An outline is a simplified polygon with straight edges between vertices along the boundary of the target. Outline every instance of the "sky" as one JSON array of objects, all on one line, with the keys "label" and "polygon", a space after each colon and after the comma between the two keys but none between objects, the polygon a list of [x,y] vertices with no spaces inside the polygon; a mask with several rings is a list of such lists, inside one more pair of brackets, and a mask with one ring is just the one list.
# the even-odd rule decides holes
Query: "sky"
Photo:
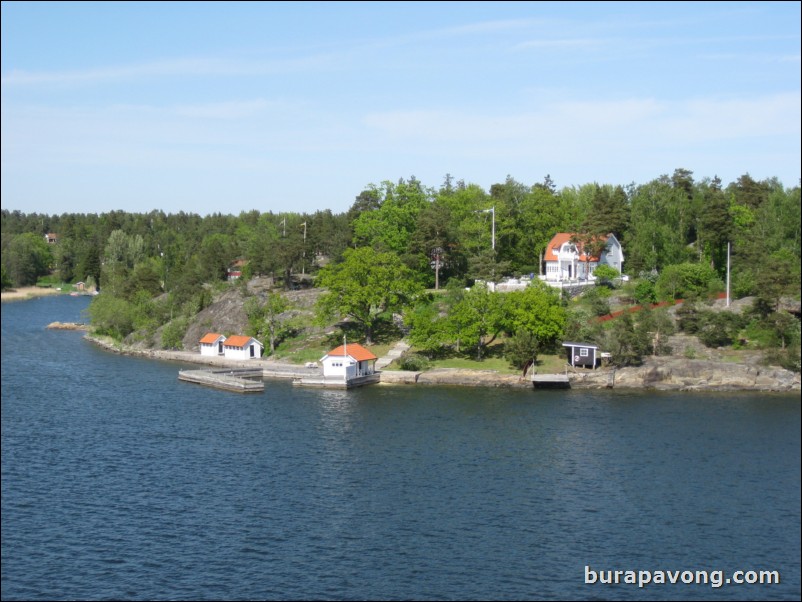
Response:
[{"label": "sky", "polygon": [[367,186],[414,176],[428,187],[439,188],[447,175],[488,189],[509,177],[529,186],[549,175],[558,188],[588,184],[643,184],[679,168],[691,170],[697,180],[718,176],[725,185],[748,173],[757,180],[775,177],[788,188],[800,183],[800,22],[800,2],[130,2],[2,2],[1,208],[29,213],[177,212],[210,213],[346,211]]}]

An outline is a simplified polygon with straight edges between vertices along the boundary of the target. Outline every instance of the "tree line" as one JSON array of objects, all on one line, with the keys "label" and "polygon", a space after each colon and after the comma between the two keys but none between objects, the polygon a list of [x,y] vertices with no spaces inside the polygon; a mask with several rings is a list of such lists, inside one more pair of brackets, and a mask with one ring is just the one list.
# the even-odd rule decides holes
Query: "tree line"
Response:
[{"label": "tree line", "polygon": [[[126,315],[128,320],[107,329],[118,337],[192,315],[211,301],[207,283],[225,283],[228,267],[238,259],[246,260],[243,277],[270,276],[287,288],[300,285],[308,275],[333,291],[347,279],[360,280],[354,270],[374,270],[364,276],[363,290],[376,290],[395,279],[377,274],[404,275],[403,281],[383,299],[355,299],[347,316],[363,325],[366,339],[388,313],[398,310],[424,290],[449,286],[454,291],[479,280],[497,281],[504,276],[541,273],[546,245],[556,232],[573,232],[589,241],[602,234],[614,234],[623,245],[625,272],[638,281],[637,301],[683,296],[725,278],[729,244],[733,297],[759,294],[777,297],[798,288],[800,267],[800,187],[785,188],[776,178],[758,181],[746,174],[725,186],[717,177],[695,180],[691,170],[680,169],[644,184],[615,185],[592,183],[558,189],[549,176],[529,186],[509,177],[487,189],[446,176],[439,187],[428,187],[414,177],[370,185],[358,194],[347,212],[336,214],[328,210],[305,213],[248,211],[237,215],[164,212],[42,215],[2,210],[2,286],[29,286],[48,273],[62,282],[91,281],[107,294],[92,318],[102,325],[107,317]],[[490,341],[496,332],[514,330],[497,322],[476,335],[459,334],[456,341]],[[334,316],[352,290],[324,298],[320,311]],[[455,298],[447,313],[441,302],[436,315],[457,315],[465,300]],[[439,321],[408,314],[421,333],[425,324],[436,326]],[[47,244],[44,234],[58,233],[58,243]],[[533,325],[527,331],[543,343],[543,335]],[[484,308],[483,319],[495,315],[491,308]]]}]

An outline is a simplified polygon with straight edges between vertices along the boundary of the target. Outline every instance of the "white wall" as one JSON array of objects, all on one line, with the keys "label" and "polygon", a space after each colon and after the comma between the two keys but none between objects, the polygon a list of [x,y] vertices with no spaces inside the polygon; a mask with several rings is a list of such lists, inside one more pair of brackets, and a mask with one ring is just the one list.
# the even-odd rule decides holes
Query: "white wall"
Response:
[{"label": "white wall", "polygon": [[[251,344],[244,348],[228,347],[224,347],[224,354],[226,358],[235,359],[257,359],[261,357],[261,346],[257,343],[252,341]],[[254,355],[251,357],[250,350],[252,345],[254,348]]]}]

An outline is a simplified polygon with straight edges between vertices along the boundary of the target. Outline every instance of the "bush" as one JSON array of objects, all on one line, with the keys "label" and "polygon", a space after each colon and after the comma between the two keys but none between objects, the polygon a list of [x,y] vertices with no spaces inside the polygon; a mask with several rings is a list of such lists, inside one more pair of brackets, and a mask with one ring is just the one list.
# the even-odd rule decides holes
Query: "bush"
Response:
[{"label": "bush", "polygon": [[656,283],[656,289],[659,297],[664,300],[691,299],[705,296],[723,289],[723,284],[713,269],[705,264],[693,263],[684,263],[667,266],[660,275]]},{"label": "bush", "polygon": [[635,286],[633,294],[633,298],[638,304],[645,305],[656,303],[657,297],[654,284],[648,280],[640,280]]},{"label": "bush", "polygon": [[401,370],[410,371],[425,371],[429,366],[429,361],[424,357],[418,354],[409,354],[402,357],[399,361],[399,366]]},{"label": "bush", "polygon": [[698,333],[699,339],[708,347],[718,347],[731,345],[737,337],[739,332],[742,327],[742,321],[739,315],[727,312],[704,312]]},{"label": "bush", "polygon": [[183,339],[189,325],[189,319],[185,317],[180,317],[169,322],[162,330],[162,343],[161,345],[163,349],[179,349],[183,348]]}]

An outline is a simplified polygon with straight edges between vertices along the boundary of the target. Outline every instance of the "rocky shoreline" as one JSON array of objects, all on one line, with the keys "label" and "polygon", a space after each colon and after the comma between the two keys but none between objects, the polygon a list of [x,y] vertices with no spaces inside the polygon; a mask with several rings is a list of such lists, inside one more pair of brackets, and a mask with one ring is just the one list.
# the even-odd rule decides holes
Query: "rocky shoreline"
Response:
[{"label": "rocky shoreline", "polygon": [[[801,392],[800,374],[776,367],[671,357],[647,357],[641,367],[603,368],[596,370],[570,369],[566,371],[572,389],[638,389],[668,391],[710,391]],[[233,360],[217,357],[201,356],[198,352],[137,349],[108,342],[87,334],[87,340],[109,351],[122,354],[153,359],[225,367],[260,367],[268,378],[297,378],[314,374],[318,369],[269,359]],[[442,385],[475,387],[532,388],[532,382],[517,375],[503,374],[490,370],[439,369],[420,372],[381,370],[381,385]]]}]

